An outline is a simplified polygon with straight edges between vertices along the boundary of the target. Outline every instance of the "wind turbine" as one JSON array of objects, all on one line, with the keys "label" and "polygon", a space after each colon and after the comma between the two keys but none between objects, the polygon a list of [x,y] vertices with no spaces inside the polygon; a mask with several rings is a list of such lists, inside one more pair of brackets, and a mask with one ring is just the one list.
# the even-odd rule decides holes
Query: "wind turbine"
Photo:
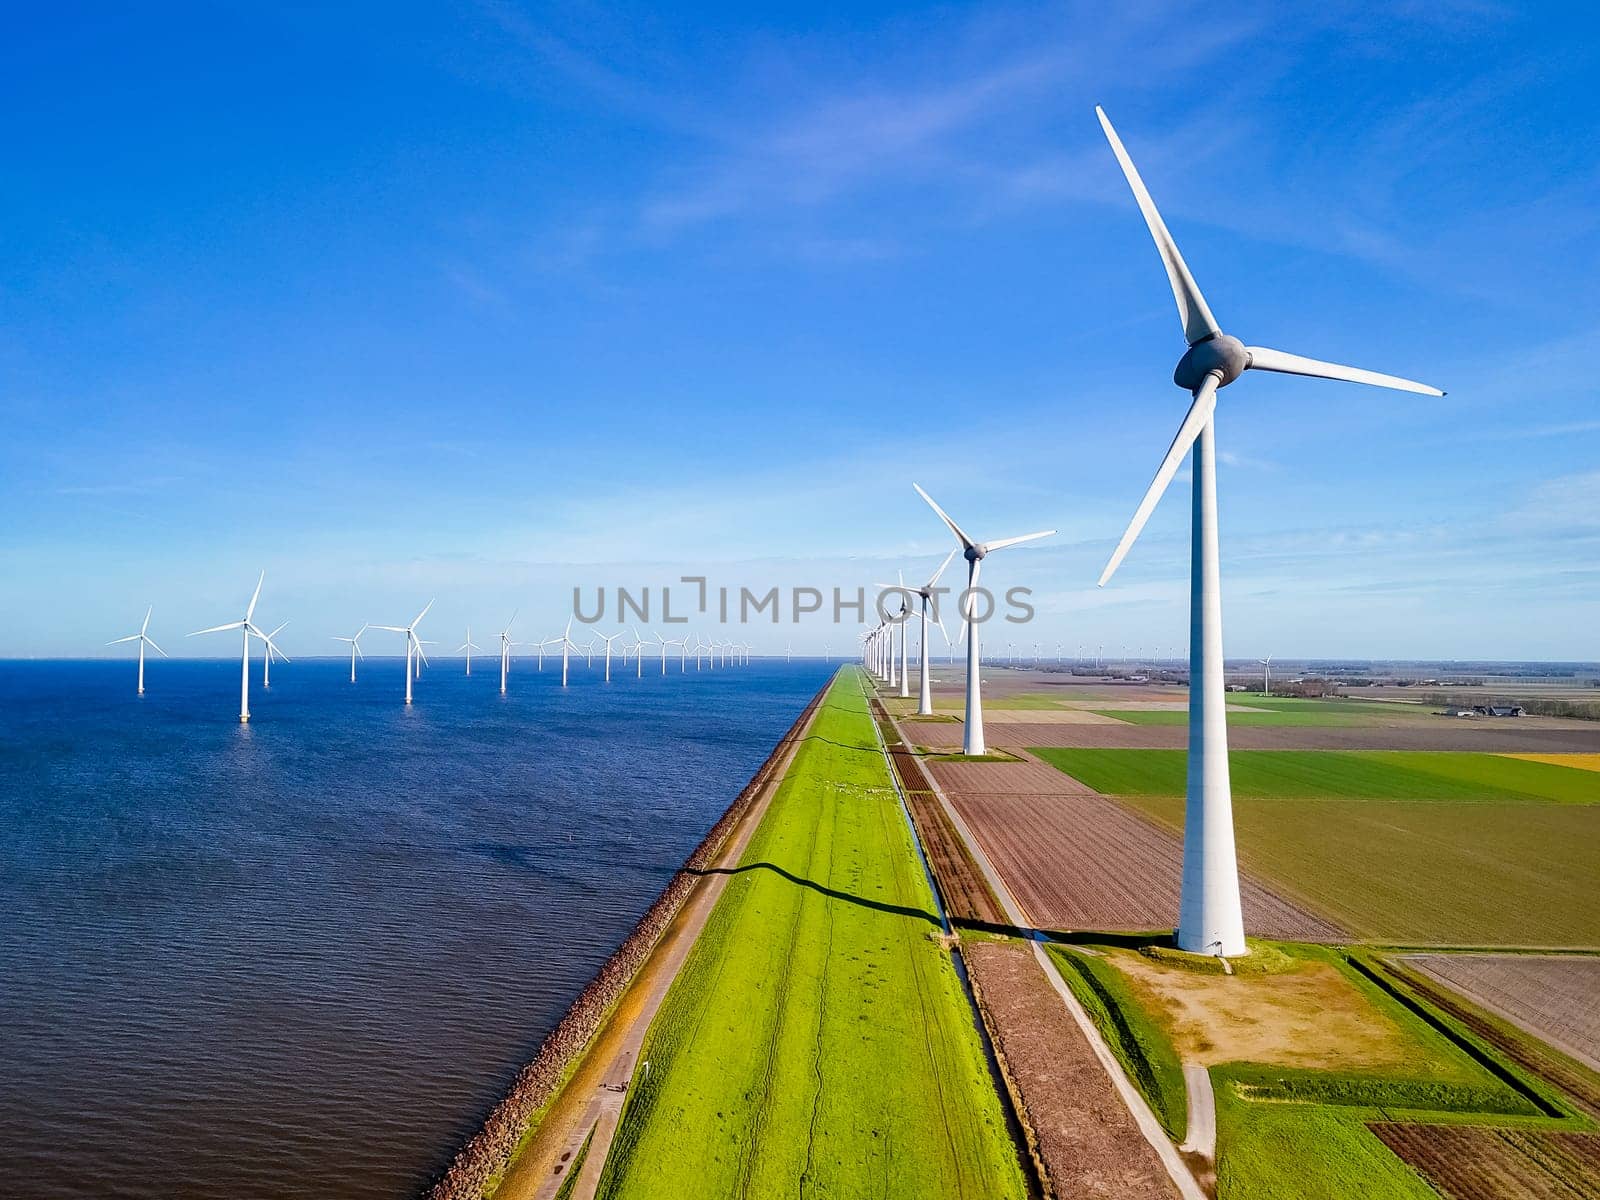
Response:
[{"label": "wind turbine", "polygon": [[425,663],[426,657],[422,649],[422,643],[415,633],[416,627],[431,608],[433,601],[431,598],[427,605],[407,627],[398,627],[377,625],[372,628],[401,633],[406,637],[406,679],[405,702],[409,706],[413,701],[413,655]]},{"label": "wind turbine", "polygon": [[154,606],[150,606],[139,631],[135,634],[108,642],[107,646],[137,641],[139,645],[137,695],[144,695],[145,646],[147,645],[154,649],[164,657],[170,657],[146,634]]},{"label": "wind turbine", "polygon": [[667,648],[671,645],[682,645],[682,639],[667,639],[658,632],[652,631],[660,648],[660,661],[661,673],[664,677],[667,673]]},{"label": "wind turbine", "polygon": [[560,639],[562,654],[562,688],[568,686],[569,664],[569,652],[574,651],[583,652],[570,638],[571,625],[573,618],[569,616],[569,621],[563,634]]},{"label": "wind turbine", "polygon": [[275,649],[268,636],[253,624],[253,615],[264,581],[264,570],[258,579],[258,583],[242,620],[208,628],[188,635],[192,636],[238,629],[242,631],[241,684],[241,702],[240,723],[247,723],[250,719],[248,696],[249,641],[252,635],[266,643],[269,656]]},{"label": "wind turbine", "polygon": [[514,610],[512,617],[499,635],[501,668],[500,693],[505,695],[513,642],[509,632],[520,610]]},{"label": "wind turbine", "polygon": [[1173,374],[1174,383],[1192,394],[1192,403],[1166,455],[1099,581],[1103,586],[1118,568],[1190,449],[1194,448],[1192,487],[1190,691],[1189,743],[1183,875],[1177,943],[1191,953],[1245,954],[1228,768],[1216,494],[1214,414],[1217,392],[1251,369],[1368,384],[1433,396],[1444,395],[1436,388],[1406,379],[1245,344],[1220,329],[1128,153],[1102,109],[1095,111],[1162,258],[1188,345]]},{"label": "wind turbine", "polygon": [[287,662],[288,660],[277,648],[273,640],[282,629],[286,626],[287,622],[283,622],[277,627],[264,637],[267,649],[264,656],[263,671],[263,688],[270,688],[270,667],[272,660],[275,655]]},{"label": "wind turbine", "polygon": [[1262,692],[1264,696],[1270,696],[1270,663],[1272,659],[1271,654],[1264,659],[1257,661],[1264,667],[1263,676],[1263,683]]},{"label": "wind turbine", "polygon": [[[930,650],[928,642],[929,632],[929,613],[936,584],[955,556],[958,550],[952,549],[936,571],[922,587],[914,590],[921,599],[921,620],[919,654],[920,660],[920,673],[918,715],[929,716],[933,715],[931,696]],[[948,639],[948,635],[944,633],[942,622],[935,611],[935,619],[942,634]]]},{"label": "wind turbine", "polygon": [[611,676],[612,644],[622,638],[623,632],[608,636],[596,631],[593,635],[605,643],[605,654],[604,677],[606,682],[610,682]]},{"label": "wind turbine", "polygon": [[944,512],[919,485],[913,487],[954,534],[968,563],[968,583],[963,598],[964,631],[967,637],[967,668],[963,754],[980,755],[986,753],[982,721],[981,686],[981,659],[977,623],[973,614],[982,560],[989,554],[1000,549],[1054,535],[1055,531],[1049,530],[981,543],[973,540]]},{"label": "wind turbine", "polygon": [[466,626],[466,639],[462,646],[458,647],[457,652],[465,652],[465,676],[470,678],[471,672],[472,654],[473,650],[482,650],[471,640],[470,631],[470,626]]},{"label": "wind turbine", "polygon": [[350,643],[351,649],[351,682],[356,683],[356,661],[358,656],[364,659],[364,655],[359,649],[359,639],[370,626],[365,623],[356,636],[347,638],[335,636],[333,640]]},{"label": "wind turbine", "polygon": [[[636,653],[636,678],[642,679],[643,650],[647,645],[656,644],[647,642],[641,637],[636,627],[634,630],[635,642],[634,648]],[[663,645],[662,650],[662,657],[663,675],[665,664],[665,649]]]}]

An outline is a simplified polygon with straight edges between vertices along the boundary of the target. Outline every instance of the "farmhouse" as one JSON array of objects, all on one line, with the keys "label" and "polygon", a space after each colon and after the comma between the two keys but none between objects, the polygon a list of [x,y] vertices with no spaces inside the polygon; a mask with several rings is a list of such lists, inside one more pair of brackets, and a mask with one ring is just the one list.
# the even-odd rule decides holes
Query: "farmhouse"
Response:
[{"label": "farmhouse", "polygon": [[1524,706],[1512,704],[1496,705],[1475,705],[1473,711],[1478,715],[1494,717],[1521,717],[1525,715]]}]

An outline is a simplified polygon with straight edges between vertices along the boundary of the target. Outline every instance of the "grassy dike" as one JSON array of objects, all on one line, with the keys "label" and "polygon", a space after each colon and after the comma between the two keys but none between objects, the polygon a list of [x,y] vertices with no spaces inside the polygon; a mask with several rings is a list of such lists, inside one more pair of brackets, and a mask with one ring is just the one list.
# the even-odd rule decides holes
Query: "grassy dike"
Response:
[{"label": "grassy dike", "polygon": [[1025,1185],[966,999],[942,941],[929,889],[877,743],[854,666],[842,670],[649,1033],[621,1120],[598,1192],[608,1198],[809,1194],[821,1197],[1023,1197]]}]

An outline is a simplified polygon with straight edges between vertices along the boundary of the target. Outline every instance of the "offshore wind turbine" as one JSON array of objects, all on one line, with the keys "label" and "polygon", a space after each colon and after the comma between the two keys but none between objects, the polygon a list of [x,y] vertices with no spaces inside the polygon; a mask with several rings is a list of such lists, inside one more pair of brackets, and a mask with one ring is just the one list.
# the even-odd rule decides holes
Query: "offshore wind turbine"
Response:
[{"label": "offshore wind turbine", "polygon": [[569,665],[569,654],[572,650],[581,652],[581,648],[576,645],[570,638],[571,625],[573,618],[569,616],[569,620],[560,641],[562,656],[562,688],[568,687]]},{"label": "offshore wind turbine", "polygon": [[1251,369],[1360,383],[1433,396],[1444,395],[1439,389],[1415,381],[1246,344],[1221,330],[1132,161],[1104,111],[1097,106],[1096,115],[1155,242],[1175,298],[1187,346],[1173,374],[1174,382],[1192,395],[1191,405],[1135,514],[1098,582],[1104,586],[1119,566],[1188,453],[1193,446],[1190,620],[1190,698],[1188,768],[1182,884],[1177,942],[1182,950],[1237,956],[1247,951],[1242,922],[1228,767],[1215,468],[1216,457],[1214,416],[1218,391]]},{"label": "offshore wind turbine", "polygon": [[253,614],[265,580],[263,571],[242,620],[208,628],[188,635],[193,636],[236,629],[242,630],[241,677],[241,702],[240,723],[247,723],[250,718],[248,696],[249,641],[252,635],[266,643],[269,655],[273,649],[269,636],[253,624]]},{"label": "offshore wind turbine", "polygon": [[350,643],[351,649],[351,672],[350,679],[351,683],[356,683],[356,661],[358,656],[364,660],[364,656],[359,647],[359,639],[370,626],[365,623],[355,636],[347,638],[335,636],[333,640]]},{"label": "offshore wind turbine", "polygon": [[513,614],[499,636],[500,646],[500,693],[505,695],[513,643],[510,634],[510,630],[513,625],[520,610],[514,610]]},{"label": "offshore wind turbine", "polygon": [[283,622],[264,637],[267,649],[264,656],[263,669],[263,688],[270,688],[270,667],[272,660],[275,655],[287,662],[289,660],[278,650],[273,640],[282,629],[286,626],[287,622]]},{"label": "offshore wind turbine", "polygon": [[417,626],[431,608],[435,600],[431,600],[408,626],[401,627],[377,625],[372,627],[386,631],[402,633],[406,640],[406,675],[405,704],[410,705],[413,701],[413,654],[422,661],[426,661],[421,642],[415,631]]},{"label": "offshore wind turbine", "polygon": [[[642,679],[643,650],[645,646],[655,644],[647,642],[641,637],[636,627],[633,631],[635,636],[636,670],[636,678]],[[663,675],[665,662],[664,647],[662,647],[662,657]]]},{"label": "offshore wind turbine", "polygon": [[681,645],[682,639],[667,639],[658,632],[652,631],[660,650],[660,669],[663,676],[667,675],[667,650],[669,645]]},{"label": "offshore wind turbine", "polygon": [[623,637],[623,632],[608,636],[596,631],[593,636],[599,638],[605,645],[604,678],[606,682],[610,682],[611,676],[612,644]]},{"label": "offshore wind turbine", "polygon": [[470,626],[466,626],[466,641],[457,649],[457,653],[465,652],[465,676],[469,678],[471,674],[472,654],[473,650],[482,650],[471,640]]},{"label": "offshore wind turbine", "polygon": [[983,755],[986,751],[982,721],[981,684],[981,654],[974,610],[982,561],[989,554],[1004,548],[1054,535],[1055,531],[1049,530],[985,542],[974,541],[944,512],[920,486],[913,484],[914,488],[954,534],[968,563],[968,583],[963,598],[963,626],[967,639],[967,667],[963,751],[966,755]]},{"label": "offshore wind turbine", "polygon": [[144,695],[145,646],[149,646],[165,657],[170,657],[146,634],[154,606],[150,606],[139,631],[134,634],[108,642],[107,646],[137,641],[139,645],[138,656],[137,695]]}]

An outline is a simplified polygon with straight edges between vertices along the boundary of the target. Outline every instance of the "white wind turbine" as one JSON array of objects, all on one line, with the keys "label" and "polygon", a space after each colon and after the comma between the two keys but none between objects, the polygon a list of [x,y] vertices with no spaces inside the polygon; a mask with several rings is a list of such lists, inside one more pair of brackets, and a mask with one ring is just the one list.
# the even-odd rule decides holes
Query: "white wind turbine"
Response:
[{"label": "white wind turbine", "polygon": [[356,661],[358,656],[364,660],[364,656],[359,647],[359,639],[371,626],[364,624],[358,634],[349,638],[335,636],[333,640],[349,643],[351,647],[351,672],[350,679],[352,683],[356,683]]},{"label": "white wind turbine", "polygon": [[514,610],[512,617],[499,635],[500,647],[500,694],[505,694],[513,644],[509,631],[514,623],[520,610]]},{"label": "white wind turbine", "polygon": [[241,702],[240,723],[247,723],[250,718],[248,699],[249,641],[253,635],[265,643],[269,656],[275,649],[267,635],[253,624],[253,614],[264,583],[263,571],[242,620],[208,628],[188,635],[192,636],[238,629],[242,631],[241,682]]},{"label": "white wind turbine", "polygon": [[435,600],[431,600],[408,626],[400,627],[379,625],[372,627],[386,631],[402,633],[406,640],[406,680],[405,703],[409,705],[413,702],[414,656],[426,663],[426,656],[422,649],[423,644],[416,634],[416,627],[431,608]]},{"label": "white wind turbine", "polygon": [[623,632],[608,636],[596,631],[593,636],[604,642],[605,646],[604,675],[605,682],[609,682],[611,678],[612,645],[623,637]]},{"label": "white wind turbine", "polygon": [[[634,632],[635,641],[634,648],[636,655],[636,678],[642,679],[643,650],[648,645],[657,644],[644,641],[635,627]],[[665,649],[663,645],[662,650],[662,664],[664,675],[665,657]]]},{"label": "white wind turbine", "polygon": [[569,620],[563,634],[559,640],[562,654],[562,688],[568,687],[569,667],[569,654],[573,651],[583,652],[581,648],[570,639],[571,626],[573,618],[569,616]]},{"label": "white wind turbine", "polygon": [[986,752],[982,720],[981,689],[981,656],[977,624],[974,615],[981,564],[986,555],[1000,549],[1054,535],[1055,531],[1049,530],[981,543],[973,540],[944,512],[920,486],[913,484],[917,491],[957,538],[968,564],[968,583],[963,598],[963,626],[967,639],[967,672],[963,754],[980,755]]},{"label": "white wind turbine", "polygon": [[1234,955],[1245,953],[1232,815],[1225,712],[1216,493],[1214,416],[1217,392],[1251,369],[1369,384],[1433,396],[1443,395],[1438,389],[1406,379],[1245,344],[1222,332],[1127,152],[1102,109],[1095,111],[1159,251],[1175,298],[1188,347],[1174,371],[1174,382],[1193,395],[1192,403],[1166,455],[1099,581],[1103,586],[1119,566],[1190,449],[1194,448],[1192,487],[1190,693],[1188,770],[1182,888],[1177,943],[1185,951]]},{"label": "white wind turbine", "polygon": [[289,661],[277,648],[273,640],[286,626],[287,622],[283,622],[264,637],[267,648],[263,664],[263,688],[270,688],[270,665],[275,656],[285,661]]},{"label": "white wind turbine", "polygon": [[1263,683],[1262,692],[1264,696],[1270,696],[1270,665],[1273,656],[1270,655],[1265,658],[1257,661],[1263,668]]},{"label": "white wind turbine", "polygon": [[[958,551],[953,548],[925,585],[915,590],[921,599],[921,616],[919,656],[920,660],[920,674],[918,715],[932,716],[931,685],[929,635],[929,613],[936,584]],[[948,642],[948,636],[943,629],[942,620],[935,611],[934,616],[940,630]]]},{"label": "white wind turbine", "polygon": [[[900,649],[899,653],[898,680],[899,695],[903,698],[909,698],[909,665],[907,624],[910,614],[908,592],[905,587],[903,570],[897,569],[897,585],[878,584],[879,588],[895,592],[900,602],[900,608],[895,622],[890,625],[891,686],[895,685],[893,657],[893,649],[897,629]],[[924,622],[924,635],[926,630]]]},{"label": "white wind turbine", "polygon": [[154,606],[150,606],[139,631],[135,634],[108,642],[107,646],[137,641],[139,645],[138,657],[137,695],[144,695],[145,646],[149,646],[165,657],[170,657],[146,634]]},{"label": "white wind turbine", "polygon": [[652,631],[660,650],[660,669],[663,676],[667,675],[667,655],[669,646],[682,644],[683,639],[667,639],[658,632]]},{"label": "white wind turbine", "polygon": [[466,626],[466,641],[457,649],[457,653],[465,652],[465,674],[467,678],[471,676],[472,651],[482,649],[471,641],[470,626]]}]

